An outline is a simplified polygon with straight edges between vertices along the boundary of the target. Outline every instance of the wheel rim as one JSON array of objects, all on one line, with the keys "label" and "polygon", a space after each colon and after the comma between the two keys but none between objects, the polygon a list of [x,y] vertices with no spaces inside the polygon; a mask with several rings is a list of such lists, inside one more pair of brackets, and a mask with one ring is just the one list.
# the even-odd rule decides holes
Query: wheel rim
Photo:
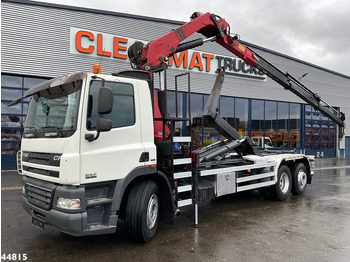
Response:
[{"label": "wheel rim", "polygon": [[158,214],[158,198],[156,194],[153,194],[150,198],[147,209],[147,226],[150,230],[151,229],[155,226],[157,220]]},{"label": "wheel rim", "polygon": [[302,189],[306,186],[307,182],[307,176],[304,170],[300,169],[302,170],[299,170],[297,177],[297,180],[298,186],[301,190]]},{"label": "wheel rim", "polygon": [[280,185],[281,192],[284,194],[288,193],[288,192],[290,185],[290,179],[287,173],[285,172],[281,174],[279,183]]}]

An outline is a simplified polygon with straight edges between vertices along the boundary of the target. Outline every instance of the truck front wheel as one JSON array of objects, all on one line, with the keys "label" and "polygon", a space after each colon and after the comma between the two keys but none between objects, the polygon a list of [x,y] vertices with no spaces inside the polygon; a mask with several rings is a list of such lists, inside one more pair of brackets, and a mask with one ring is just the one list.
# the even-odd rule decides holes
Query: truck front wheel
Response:
[{"label": "truck front wheel", "polygon": [[137,241],[146,243],[150,241],[155,235],[157,230],[159,217],[159,192],[157,184],[153,181],[141,181],[133,186],[131,190],[127,201],[125,222],[127,231],[129,235],[132,239]]},{"label": "truck front wheel", "polygon": [[281,165],[278,171],[277,183],[274,185],[270,187],[270,192],[274,199],[282,201],[286,200],[290,197],[291,193],[292,183],[292,178],[290,169],[285,165]]}]

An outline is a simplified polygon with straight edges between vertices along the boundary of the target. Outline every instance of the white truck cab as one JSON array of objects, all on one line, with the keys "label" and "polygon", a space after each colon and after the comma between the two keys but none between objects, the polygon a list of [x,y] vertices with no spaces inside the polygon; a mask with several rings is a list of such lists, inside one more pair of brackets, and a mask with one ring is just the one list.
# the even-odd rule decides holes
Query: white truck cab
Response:
[{"label": "white truck cab", "polygon": [[74,235],[96,234],[116,231],[117,211],[121,205],[123,193],[127,185],[120,182],[129,176],[129,180],[140,175],[156,174],[156,147],[154,143],[153,115],[151,93],[147,81],[128,77],[79,72],[50,80],[28,91],[18,102],[25,97],[32,96],[28,111],[18,162],[18,169],[23,176],[23,206],[33,217],[33,223],[39,227],[49,224],[64,232]]},{"label": "white truck cab", "polygon": [[[27,120],[25,125],[21,151],[23,155],[22,169],[24,174],[40,179],[45,175],[45,180],[50,182],[71,185],[76,185],[120,179],[124,178],[132,169],[141,166],[156,164],[156,152],[153,135],[153,119],[150,92],[147,82],[130,78],[125,78],[109,75],[98,75],[90,73],[78,73],[80,78],[73,82],[41,90],[39,94],[34,96],[29,106]],[[110,114],[104,114],[102,118],[110,120],[112,125],[110,132],[104,132],[96,139],[90,142],[89,137],[97,137],[96,126],[99,118],[98,109],[99,91],[104,80],[104,86],[113,90],[113,108]],[[36,162],[32,152],[40,152],[47,155],[52,164],[43,162]],[[140,162],[140,157],[145,151],[149,155],[148,160]]]}]

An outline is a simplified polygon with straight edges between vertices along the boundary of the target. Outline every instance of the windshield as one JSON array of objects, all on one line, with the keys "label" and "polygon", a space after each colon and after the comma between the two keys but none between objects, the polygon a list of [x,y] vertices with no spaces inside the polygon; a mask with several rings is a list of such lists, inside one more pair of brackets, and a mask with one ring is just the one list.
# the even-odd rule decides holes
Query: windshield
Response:
[{"label": "windshield", "polygon": [[51,88],[40,91],[33,96],[29,105],[24,131],[24,138],[47,137],[67,137],[72,135],[76,131],[81,84],[82,81],[77,81],[75,82],[69,83]]}]

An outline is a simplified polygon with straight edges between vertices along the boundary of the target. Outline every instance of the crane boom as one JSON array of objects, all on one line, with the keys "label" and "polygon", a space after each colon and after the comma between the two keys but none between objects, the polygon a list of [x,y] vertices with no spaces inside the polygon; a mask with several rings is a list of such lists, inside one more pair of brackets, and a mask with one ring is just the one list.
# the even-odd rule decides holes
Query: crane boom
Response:
[{"label": "crane boom", "polygon": [[[246,62],[250,66],[255,67],[288,90],[292,92],[336,123],[339,127],[339,137],[342,138],[344,134],[345,122],[345,114],[342,112],[326,103],[319,95],[315,93],[289,74],[282,71],[270,63],[255,52],[238,41],[237,35],[231,36],[229,24],[222,18],[216,15],[209,13],[203,14],[196,12],[191,16],[191,21],[166,34],[159,38],[154,40],[146,45],[140,42],[136,42],[128,48],[128,54],[132,68],[149,71],[160,71],[167,68],[166,59],[176,53],[203,45],[205,42],[214,41],[216,42],[232,53]],[[201,38],[183,43],[183,40],[197,32],[205,36],[205,40]]]},{"label": "crane boom", "polygon": [[259,55],[255,53],[255,57],[257,58],[257,64],[255,67],[275,81],[286,89],[292,92],[317,110],[321,112],[326,116],[336,123],[339,127],[339,137],[342,138],[344,134],[345,122],[345,114],[337,109],[333,107],[323,100],[319,95],[308,88],[303,84],[288,73],[285,73],[270,63]]}]

